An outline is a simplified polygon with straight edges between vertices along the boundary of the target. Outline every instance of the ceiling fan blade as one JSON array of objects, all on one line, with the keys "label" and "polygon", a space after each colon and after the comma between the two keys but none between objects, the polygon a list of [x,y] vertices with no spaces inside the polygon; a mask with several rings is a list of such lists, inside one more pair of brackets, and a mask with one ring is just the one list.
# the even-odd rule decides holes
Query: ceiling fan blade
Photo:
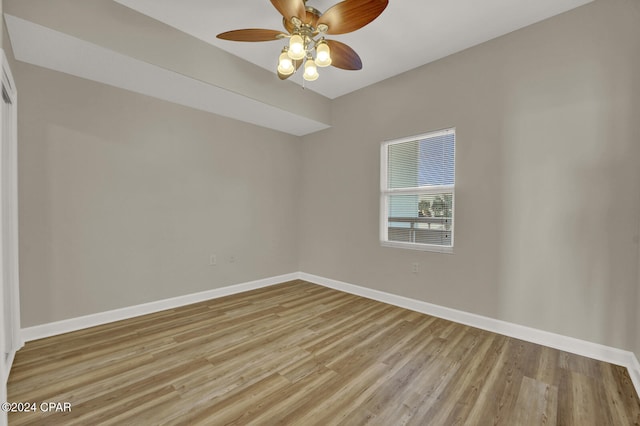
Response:
[{"label": "ceiling fan blade", "polygon": [[330,49],[332,62],[331,65],[338,68],[346,70],[358,70],[362,69],[362,62],[359,56],[352,48],[345,44],[334,40],[325,40]]},{"label": "ceiling fan blade", "polygon": [[298,17],[301,21],[305,19],[306,15],[306,9],[303,0],[270,0],[273,5],[287,21],[290,21],[292,17]]},{"label": "ceiling fan blade", "polygon": [[[295,74],[295,72],[287,75],[282,74],[279,72],[277,72],[278,77],[282,80],[285,80]],[[296,72],[299,69],[302,64],[304,60],[293,60]]]},{"label": "ceiling fan blade", "polygon": [[328,26],[327,34],[343,34],[351,32],[361,28],[373,21],[384,11],[388,4],[388,0],[346,0],[336,4],[327,10],[318,20],[318,25],[323,24]]},{"label": "ceiling fan blade", "polygon": [[217,35],[217,38],[225,40],[247,42],[257,42],[277,40],[287,36],[283,32],[275,30],[263,29],[241,29],[239,30],[234,30],[221,33]]}]

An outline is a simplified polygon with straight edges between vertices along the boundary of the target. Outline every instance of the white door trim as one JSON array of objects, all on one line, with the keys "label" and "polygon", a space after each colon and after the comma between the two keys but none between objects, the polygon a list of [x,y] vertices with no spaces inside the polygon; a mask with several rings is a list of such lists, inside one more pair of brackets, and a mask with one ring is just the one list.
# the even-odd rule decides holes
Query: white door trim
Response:
[{"label": "white door trim", "polygon": [[[0,395],[6,399],[6,384],[16,351],[25,344],[21,337],[20,316],[19,286],[18,239],[18,226],[17,147],[17,94],[12,74],[4,50],[0,49],[1,57],[0,94],[2,98],[0,117],[0,316],[1,320],[0,335],[0,345],[2,349],[0,353]],[[6,424],[6,413],[2,412],[0,419],[0,424]]]}]

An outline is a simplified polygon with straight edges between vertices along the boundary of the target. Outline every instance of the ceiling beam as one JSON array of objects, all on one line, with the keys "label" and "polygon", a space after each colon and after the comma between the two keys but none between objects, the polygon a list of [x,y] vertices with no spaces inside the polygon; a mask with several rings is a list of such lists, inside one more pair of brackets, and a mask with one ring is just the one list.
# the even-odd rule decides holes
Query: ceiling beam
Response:
[{"label": "ceiling beam", "polygon": [[263,104],[270,111],[281,111],[289,120],[298,115],[303,123],[312,123],[308,131],[297,125],[297,133],[308,133],[331,126],[330,99],[308,90],[304,90],[292,82],[280,81],[276,75],[207,43],[111,0],[4,0],[4,13],[28,21],[100,47],[228,92],[251,102]]}]

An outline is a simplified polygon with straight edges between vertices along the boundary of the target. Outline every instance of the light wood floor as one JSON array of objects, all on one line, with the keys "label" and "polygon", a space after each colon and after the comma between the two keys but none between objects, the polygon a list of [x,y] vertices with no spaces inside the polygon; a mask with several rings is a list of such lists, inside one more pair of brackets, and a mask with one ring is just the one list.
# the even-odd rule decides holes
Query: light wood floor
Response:
[{"label": "light wood floor", "polygon": [[17,355],[8,384],[10,402],[72,402],[71,412],[47,415],[10,413],[10,425],[36,424],[57,425],[245,424],[346,425],[495,425],[640,425],[640,402],[624,368],[532,344],[296,280],[279,285],[28,343]]}]

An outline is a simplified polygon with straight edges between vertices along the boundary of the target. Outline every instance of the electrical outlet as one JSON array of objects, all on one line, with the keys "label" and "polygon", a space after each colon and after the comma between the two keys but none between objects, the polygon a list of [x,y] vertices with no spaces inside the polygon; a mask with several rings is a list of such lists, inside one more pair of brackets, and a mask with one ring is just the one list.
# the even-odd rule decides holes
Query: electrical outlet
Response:
[{"label": "electrical outlet", "polygon": [[217,256],[213,254],[211,256],[210,254],[209,264],[210,266],[214,266],[217,265]]},{"label": "electrical outlet", "polygon": [[412,273],[417,274],[419,273],[419,263],[415,262],[416,263],[412,263]]}]

